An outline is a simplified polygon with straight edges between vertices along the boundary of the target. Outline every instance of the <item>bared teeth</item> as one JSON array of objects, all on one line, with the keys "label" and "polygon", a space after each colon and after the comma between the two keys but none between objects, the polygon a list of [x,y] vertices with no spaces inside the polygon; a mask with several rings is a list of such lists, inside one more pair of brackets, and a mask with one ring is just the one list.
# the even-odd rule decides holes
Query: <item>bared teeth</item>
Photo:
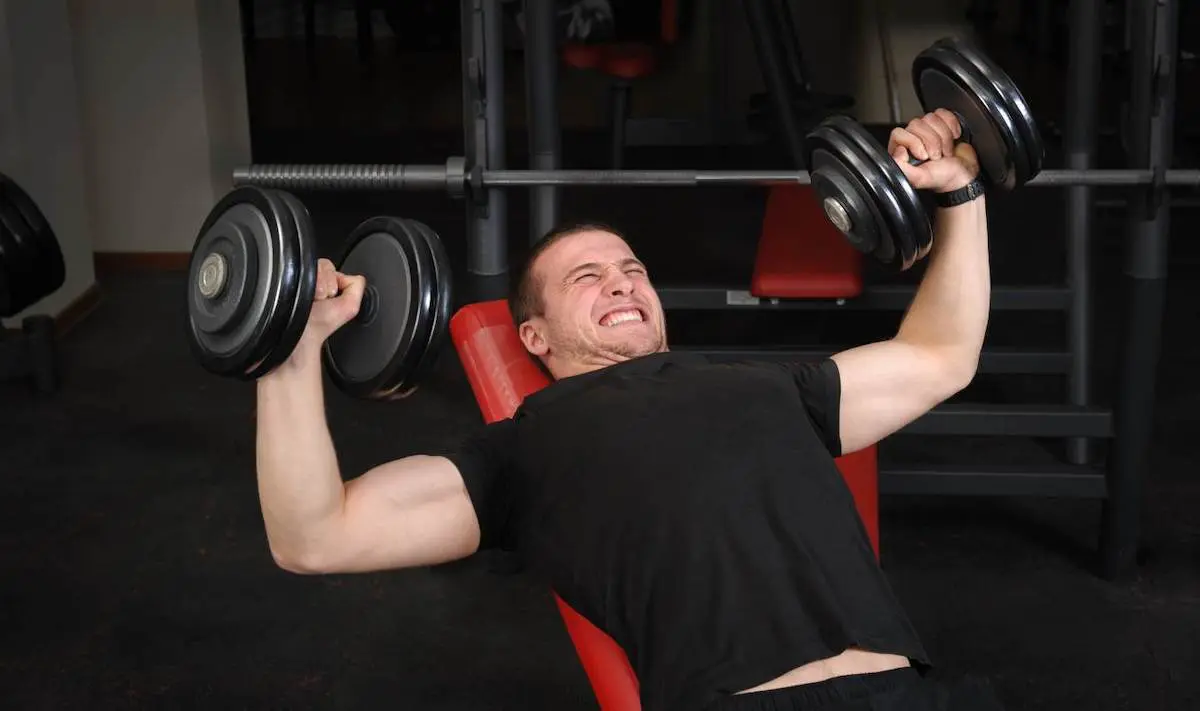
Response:
[{"label": "bared teeth", "polygon": [[611,313],[603,318],[602,325],[611,327],[626,322],[634,321],[639,322],[643,320],[639,311],[635,310],[628,310]]}]

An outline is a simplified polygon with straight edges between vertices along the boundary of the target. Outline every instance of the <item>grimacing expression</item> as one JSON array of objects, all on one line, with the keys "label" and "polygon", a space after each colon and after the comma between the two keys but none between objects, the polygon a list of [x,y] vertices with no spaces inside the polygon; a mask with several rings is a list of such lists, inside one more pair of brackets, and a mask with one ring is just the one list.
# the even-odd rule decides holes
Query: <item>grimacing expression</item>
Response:
[{"label": "grimacing expression", "polygon": [[543,313],[522,325],[522,339],[533,354],[546,359],[551,369],[568,373],[598,367],[666,350],[665,319],[660,300],[650,281],[645,267],[622,238],[607,231],[587,230],[559,240],[539,255],[534,266],[542,296]]}]

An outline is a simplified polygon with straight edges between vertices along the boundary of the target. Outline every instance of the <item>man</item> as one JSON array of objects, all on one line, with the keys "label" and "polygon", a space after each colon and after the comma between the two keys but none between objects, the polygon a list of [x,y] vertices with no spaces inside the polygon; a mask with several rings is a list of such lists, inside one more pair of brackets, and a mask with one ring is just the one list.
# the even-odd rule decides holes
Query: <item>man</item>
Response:
[{"label": "man", "polygon": [[[967,687],[938,685],[921,675],[929,660],[881,572],[834,458],[879,441],[968,385],[975,372],[988,320],[990,281],[984,198],[937,210],[935,243],[927,271],[896,336],[809,364],[716,364],[698,355],[669,352],[663,311],[644,266],[618,234],[586,226],[559,232],[544,240],[531,257],[511,301],[521,339],[556,381],[527,399],[514,418],[490,425],[451,456],[413,456],[387,463],[343,484],[323,413],[319,349],[325,338],[355,315],[365,284],[323,263],[310,324],[292,358],[258,384],[258,470],[261,501],[271,550],[280,567],[299,573],[352,572],[438,564],[499,544],[518,546],[532,571],[625,649],[638,676],[645,710],[863,708],[883,709],[984,708]],[[939,110],[892,132],[887,149],[915,187],[962,197],[979,171],[954,115]],[[910,167],[909,155],[928,162]]]}]

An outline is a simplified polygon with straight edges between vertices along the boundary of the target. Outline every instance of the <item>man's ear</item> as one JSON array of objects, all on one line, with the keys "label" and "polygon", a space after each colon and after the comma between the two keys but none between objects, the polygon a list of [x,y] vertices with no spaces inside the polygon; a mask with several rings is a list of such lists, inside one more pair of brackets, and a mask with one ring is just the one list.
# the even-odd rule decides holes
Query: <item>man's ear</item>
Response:
[{"label": "man's ear", "polygon": [[542,324],[540,320],[535,318],[524,322],[519,327],[519,334],[522,342],[527,350],[533,355],[539,357],[545,356],[549,349],[549,346],[541,331]]}]

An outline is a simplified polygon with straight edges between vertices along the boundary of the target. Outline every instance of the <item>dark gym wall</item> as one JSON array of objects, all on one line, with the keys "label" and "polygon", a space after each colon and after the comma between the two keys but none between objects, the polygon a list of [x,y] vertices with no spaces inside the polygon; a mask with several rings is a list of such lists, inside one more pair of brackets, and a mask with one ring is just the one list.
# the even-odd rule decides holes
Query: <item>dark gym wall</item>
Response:
[{"label": "dark gym wall", "polygon": [[[399,101],[421,105],[407,108],[408,115],[393,119],[397,125],[419,120],[424,127],[437,128],[459,120],[457,50],[447,46],[440,17],[405,18],[434,23],[433,40],[415,31],[400,38],[407,54],[397,58],[391,51],[393,26],[382,12],[373,14],[377,43],[375,76],[357,77],[353,8],[319,2],[316,23],[321,57],[312,81],[363,86],[356,100],[370,104],[374,112],[359,121],[374,124]],[[697,0],[684,3],[686,29],[677,45],[662,54],[660,70],[636,83],[632,109],[633,117],[688,117],[704,109],[711,96],[709,73],[721,61],[727,73],[723,103],[739,112],[751,94],[763,90],[760,73],[740,2]],[[888,104],[875,0],[827,3],[816,0],[791,0],[808,71],[817,90],[854,95],[865,121],[886,121]],[[913,55],[935,37],[966,30],[961,1],[916,0],[910,3],[881,2],[887,9],[886,31],[897,68],[907,66]],[[264,76],[287,76],[287,68],[304,61],[300,3],[289,0],[255,0],[261,67]],[[561,122],[565,130],[604,128],[608,83],[605,78],[560,66]],[[512,128],[523,126],[523,79],[519,50],[511,54],[506,79],[509,97],[507,118]],[[293,107],[301,105],[306,86],[290,86]],[[510,22],[509,49],[520,50],[519,30]],[[907,75],[900,74],[899,88],[911,97]],[[334,111],[334,106],[304,106],[316,112]],[[302,119],[294,111],[278,118],[294,122]],[[353,132],[357,127],[353,120],[343,128]],[[278,61],[278,72],[266,65]],[[908,98],[908,107],[915,107],[915,98]],[[279,87],[263,86],[269,92]]]}]

